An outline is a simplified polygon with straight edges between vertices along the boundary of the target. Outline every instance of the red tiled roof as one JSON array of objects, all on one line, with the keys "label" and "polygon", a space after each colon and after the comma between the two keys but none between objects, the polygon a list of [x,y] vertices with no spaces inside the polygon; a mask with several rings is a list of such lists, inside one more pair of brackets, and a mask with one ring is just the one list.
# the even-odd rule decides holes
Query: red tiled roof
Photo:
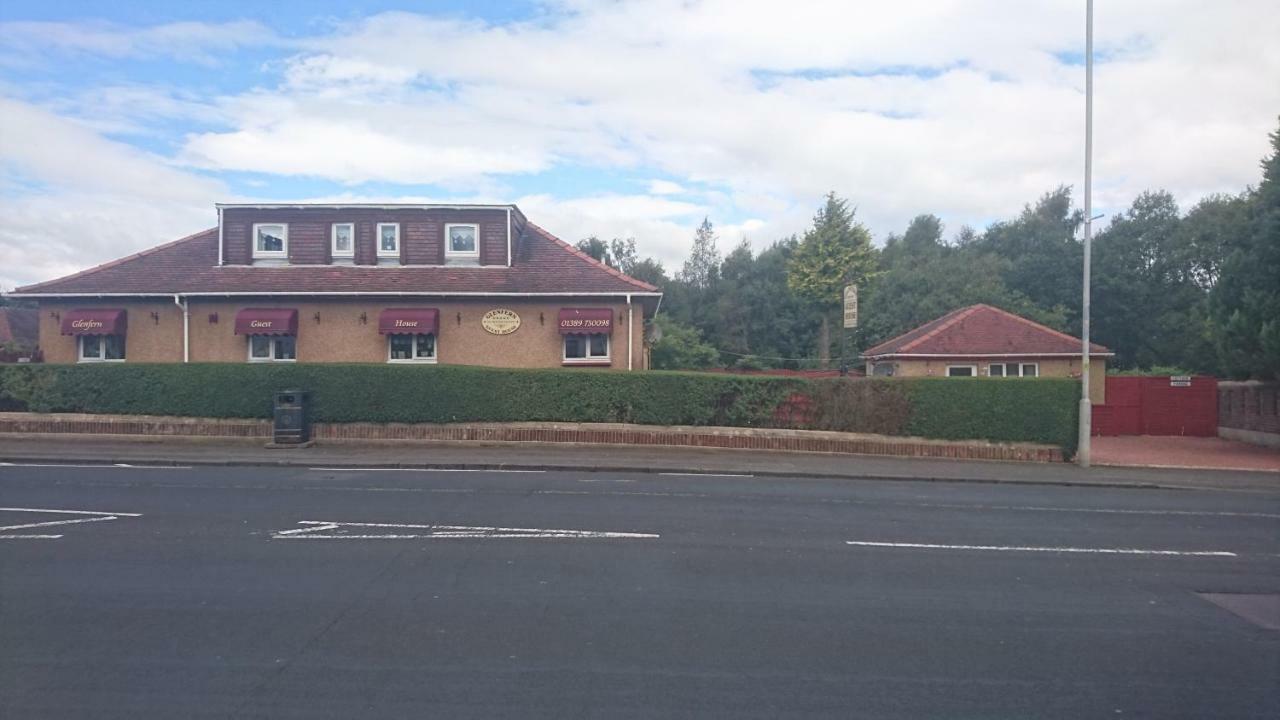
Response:
[{"label": "red tiled roof", "polygon": [[38,334],[38,311],[33,308],[25,308],[5,307],[0,309],[0,344],[11,342],[33,345],[36,343]]},{"label": "red tiled roof", "polygon": [[[984,304],[978,304],[958,309],[863,352],[863,357],[902,356],[969,356],[992,355],[1045,355],[1078,354],[1082,350],[1080,340],[1012,313]],[[1109,349],[1091,342],[1091,352],[1095,354],[1111,354]]]},{"label": "red tiled roof", "polygon": [[134,294],[294,292],[299,294],[322,293],[509,293],[513,294],[598,293],[654,293],[658,288],[628,276],[592,258],[530,222],[519,243],[512,266],[457,267],[451,266],[420,266],[386,267],[337,265],[257,266],[217,266],[217,228],[205,231],[58,279],[19,288],[12,294]]}]

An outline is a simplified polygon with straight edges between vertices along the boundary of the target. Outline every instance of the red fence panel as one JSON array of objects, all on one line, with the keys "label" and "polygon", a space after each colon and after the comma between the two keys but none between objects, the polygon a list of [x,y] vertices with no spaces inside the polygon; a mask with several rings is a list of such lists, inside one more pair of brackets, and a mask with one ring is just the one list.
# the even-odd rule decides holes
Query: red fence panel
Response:
[{"label": "red fence panel", "polygon": [[1093,407],[1093,435],[1147,435],[1216,436],[1218,421],[1217,380],[1211,377],[1173,378],[1166,376],[1111,376],[1106,378],[1106,405]]}]

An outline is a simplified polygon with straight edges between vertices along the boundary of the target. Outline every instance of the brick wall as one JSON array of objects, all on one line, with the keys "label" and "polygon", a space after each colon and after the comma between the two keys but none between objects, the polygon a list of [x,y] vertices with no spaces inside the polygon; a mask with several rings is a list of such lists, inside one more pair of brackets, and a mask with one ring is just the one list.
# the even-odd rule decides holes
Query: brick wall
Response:
[{"label": "brick wall", "polygon": [[1246,382],[1223,382],[1218,383],[1218,427],[1280,435],[1280,383]]}]

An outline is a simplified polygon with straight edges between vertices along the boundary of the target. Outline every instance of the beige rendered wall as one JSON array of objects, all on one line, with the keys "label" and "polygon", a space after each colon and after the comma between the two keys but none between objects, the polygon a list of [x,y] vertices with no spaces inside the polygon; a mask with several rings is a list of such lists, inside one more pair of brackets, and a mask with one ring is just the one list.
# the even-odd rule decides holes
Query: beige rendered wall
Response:
[{"label": "beige rendered wall", "polygon": [[[1080,371],[1080,358],[997,358],[963,359],[902,359],[894,360],[896,377],[913,377],[930,376],[945,377],[947,365],[978,365],[979,376],[986,377],[988,364],[1003,362],[1033,362],[1039,365],[1038,372],[1041,377],[1079,377]],[[1096,405],[1104,404],[1105,398],[1106,358],[1096,357],[1091,360],[1090,385],[1090,401]]]},{"label": "beige rendered wall", "polygon": [[[399,300],[372,302],[367,300],[298,302],[285,300],[214,301],[190,300],[190,362],[247,362],[247,338],[234,332],[236,312],[245,308],[292,308],[298,310],[297,362],[387,362],[387,337],[378,333],[378,316],[383,309],[420,307],[440,310],[440,330],[437,343],[438,363],[530,368],[562,367],[563,342],[557,328],[559,309],[569,307],[609,307],[614,313],[609,368],[627,370],[627,304],[571,301],[481,301],[434,302]],[[125,308],[128,312],[127,362],[182,362],[182,313],[171,302],[127,303],[104,301],[59,305],[63,308]],[[58,322],[48,314],[59,308],[42,306],[40,329],[46,363],[75,363],[75,338],[60,335]],[[481,318],[489,309],[507,308],[519,314],[522,325],[510,335],[492,335],[481,327]],[[643,307],[635,302],[631,349],[634,370],[643,369]],[[154,311],[161,317],[156,325],[149,314]]]},{"label": "beige rendered wall", "polygon": [[166,301],[41,301],[39,313],[39,345],[47,363],[75,363],[77,359],[77,345],[75,336],[61,334],[59,316],[71,309],[124,308],[127,313],[126,362],[182,362],[182,313],[170,299]]}]

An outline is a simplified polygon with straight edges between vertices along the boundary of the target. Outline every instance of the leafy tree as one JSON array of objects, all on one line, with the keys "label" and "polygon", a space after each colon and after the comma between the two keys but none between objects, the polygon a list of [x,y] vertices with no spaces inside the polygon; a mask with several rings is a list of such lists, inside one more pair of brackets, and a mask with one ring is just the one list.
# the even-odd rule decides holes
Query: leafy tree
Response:
[{"label": "leafy tree", "polygon": [[717,235],[709,218],[705,218],[696,231],[692,249],[679,274],[679,280],[697,290],[707,290],[717,281],[720,263],[720,257],[717,247]]},{"label": "leafy tree", "polygon": [[825,368],[829,366],[831,341],[830,332],[830,317],[840,305],[843,286],[850,284],[863,284],[876,270],[876,253],[871,244],[870,234],[864,226],[854,221],[854,211],[848,207],[848,203],[831,192],[827,196],[825,205],[814,215],[814,224],[807,232],[792,256],[788,269],[788,286],[795,293],[812,304],[820,319],[817,351],[820,365]]},{"label": "leafy tree", "polygon": [[610,248],[608,243],[594,235],[582,240],[577,243],[577,248],[591,257],[612,267],[614,266],[613,259],[610,254]]},{"label": "leafy tree", "polygon": [[1211,333],[1224,369],[1231,377],[1280,378],[1280,129],[1271,134],[1271,155],[1263,161],[1263,181],[1248,199],[1247,223],[1242,233],[1224,240],[1227,252],[1210,299]]},{"label": "leafy tree", "polygon": [[651,345],[651,360],[653,368],[670,370],[687,369],[705,369],[719,364],[719,354],[714,347],[703,341],[701,334],[697,329],[681,323],[668,315],[660,315],[654,319],[654,324],[660,331],[661,337]]},{"label": "leafy tree", "polygon": [[670,282],[661,263],[651,258],[644,258],[633,263],[630,268],[623,270],[627,275],[660,288],[666,288]]},{"label": "leafy tree", "polygon": [[1074,238],[1083,218],[1082,212],[1072,209],[1070,187],[1062,186],[1040,198],[1035,205],[1027,205],[1018,218],[1012,221],[996,222],[971,246],[1008,260],[1008,264],[1002,274],[1005,285],[1020,296],[1033,299],[1036,305],[1043,308],[1062,308],[1068,310],[1069,332],[1078,333],[1080,329],[1082,244]]}]

